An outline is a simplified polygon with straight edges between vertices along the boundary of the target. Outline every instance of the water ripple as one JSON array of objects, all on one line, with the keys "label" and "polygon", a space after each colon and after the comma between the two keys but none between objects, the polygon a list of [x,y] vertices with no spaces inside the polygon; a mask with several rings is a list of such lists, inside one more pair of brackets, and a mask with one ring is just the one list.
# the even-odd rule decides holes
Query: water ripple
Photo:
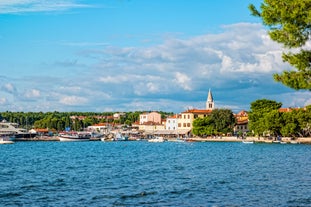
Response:
[{"label": "water ripple", "polygon": [[2,153],[0,165],[0,206],[310,206],[311,200],[311,179],[310,175],[311,145],[245,145],[237,143],[163,143],[156,145],[146,142],[113,142],[109,143],[99,142],[77,143],[45,142],[20,142],[8,147],[0,147]]}]

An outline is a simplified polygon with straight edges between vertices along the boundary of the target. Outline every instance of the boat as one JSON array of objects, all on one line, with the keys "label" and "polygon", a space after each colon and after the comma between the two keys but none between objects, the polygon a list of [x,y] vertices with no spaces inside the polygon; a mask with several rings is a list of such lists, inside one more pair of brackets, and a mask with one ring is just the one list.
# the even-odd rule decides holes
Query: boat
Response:
[{"label": "boat", "polygon": [[10,140],[12,138],[9,136],[0,136],[0,144],[13,144],[14,142]]},{"label": "boat", "polygon": [[248,141],[244,140],[246,141],[242,141],[242,143],[247,144],[253,144],[255,142],[253,141]]},{"label": "boat", "polygon": [[90,141],[91,135],[91,134],[83,132],[65,132],[63,133],[59,133],[58,137],[60,141],[65,141],[69,142],[76,141]]},{"label": "boat", "polygon": [[23,128],[19,128],[19,126],[17,123],[7,122],[6,120],[2,120],[0,123],[0,135],[9,135],[11,140],[12,142],[12,140],[16,141],[21,140],[25,140],[33,138],[38,134],[35,133],[31,133],[27,132],[27,130]]},{"label": "boat", "polygon": [[119,132],[117,133],[116,134],[113,140],[114,141],[128,141],[128,136],[123,135],[123,134]]},{"label": "boat", "polygon": [[157,137],[156,135],[156,137],[149,139],[148,142],[164,142],[165,141],[163,137]]}]

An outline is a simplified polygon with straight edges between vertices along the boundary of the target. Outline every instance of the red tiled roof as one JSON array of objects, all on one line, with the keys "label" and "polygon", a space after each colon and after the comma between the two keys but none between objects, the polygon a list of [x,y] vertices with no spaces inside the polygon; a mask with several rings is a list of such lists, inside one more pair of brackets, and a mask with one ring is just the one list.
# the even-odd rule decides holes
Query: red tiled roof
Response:
[{"label": "red tiled roof", "polygon": [[46,132],[46,133],[50,131],[48,129],[44,129],[38,128],[40,129],[35,129],[36,132],[42,132],[42,133]]},{"label": "red tiled roof", "polygon": [[[303,108],[280,108],[278,111],[281,112],[292,112],[294,110],[298,110]],[[305,108],[302,109],[306,110],[305,109]]]},{"label": "red tiled roof", "polygon": [[104,123],[100,123],[96,124],[93,124],[93,126],[106,126],[106,124]]},{"label": "red tiled roof", "polygon": [[190,109],[184,112],[181,113],[186,113],[201,114],[205,114],[213,112],[211,111],[213,110],[199,109]]}]

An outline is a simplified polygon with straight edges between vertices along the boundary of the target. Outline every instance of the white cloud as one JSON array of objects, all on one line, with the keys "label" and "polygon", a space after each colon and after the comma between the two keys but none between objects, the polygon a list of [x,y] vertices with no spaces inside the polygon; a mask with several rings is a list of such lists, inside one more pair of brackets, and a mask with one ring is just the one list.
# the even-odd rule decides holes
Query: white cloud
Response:
[{"label": "white cloud", "polygon": [[65,96],[63,97],[58,101],[61,103],[61,104],[73,106],[77,106],[86,104],[88,101],[87,99],[83,97],[73,96]]},{"label": "white cloud", "polygon": [[16,90],[15,86],[11,83],[7,83],[3,85],[2,88],[4,91],[12,94],[15,94],[17,90]]},{"label": "white cloud", "polygon": [[7,103],[7,99],[2,97],[0,99],[0,104],[2,105]]},{"label": "white cloud", "polygon": [[103,76],[99,78],[99,81],[105,83],[112,83],[116,84],[124,82],[128,80],[129,79],[125,76],[113,76],[107,75],[109,76]]},{"label": "white cloud", "polygon": [[37,98],[41,96],[39,95],[41,95],[39,90],[35,89],[30,89],[32,90],[28,90],[26,91],[24,96],[27,98]]},{"label": "white cloud", "polygon": [[81,8],[90,7],[90,5],[77,3],[73,0],[55,0],[51,1],[45,0],[3,0],[1,1],[0,2],[0,14],[3,13],[20,13],[37,12],[56,11],[60,11],[77,8]]},{"label": "white cloud", "polygon": [[188,78],[190,77],[186,74],[180,73],[181,72],[176,72],[175,75],[175,79],[174,79],[178,85],[180,87],[184,89],[185,90],[189,90],[190,92],[191,88],[191,78]]},{"label": "white cloud", "polygon": [[148,91],[151,93],[153,93],[159,91],[158,85],[154,83],[150,82],[148,82],[146,86]]}]

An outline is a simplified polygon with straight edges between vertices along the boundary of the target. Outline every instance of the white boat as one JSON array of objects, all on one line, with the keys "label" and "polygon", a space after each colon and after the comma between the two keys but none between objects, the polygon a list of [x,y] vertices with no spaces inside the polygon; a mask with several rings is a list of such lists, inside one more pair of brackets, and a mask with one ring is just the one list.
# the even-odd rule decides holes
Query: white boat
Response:
[{"label": "white boat", "polygon": [[19,128],[19,125],[16,123],[6,122],[8,121],[4,120],[0,122],[0,136],[10,135],[11,139],[16,140],[21,140],[25,139],[33,138],[38,134],[34,133],[31,133],[27,132],[27,130],[23,128]]},{"label": "white boat", "polygon": [[128,141],[128,136],[123,135],[123,134],[119,132],[117,133],[116,134],[114,140],[115,141]]},{"label": "white boat", "polygon": [[65,133],[60,133],[58,137],[60,141],[65,141],[69,142],[76,141],[90,141],[91,135],[88,133],[83,133],[79,132],[81,133],[75,132],[69,132]]},{"label": "white boat", "polygon": [[4,136],[0,137],[0,144],[13,144],[14,142],[10,140],[10,137],[2,137]]},{"label": "white boat", "polygon": [[149,139],[148,142],[164,142],[165,141],[163,137],[156,137]]},{"label": "white boat", "polygon": [[255,142],[253,141],[242,141],[242,143],[247,144],[253,144]]}]

